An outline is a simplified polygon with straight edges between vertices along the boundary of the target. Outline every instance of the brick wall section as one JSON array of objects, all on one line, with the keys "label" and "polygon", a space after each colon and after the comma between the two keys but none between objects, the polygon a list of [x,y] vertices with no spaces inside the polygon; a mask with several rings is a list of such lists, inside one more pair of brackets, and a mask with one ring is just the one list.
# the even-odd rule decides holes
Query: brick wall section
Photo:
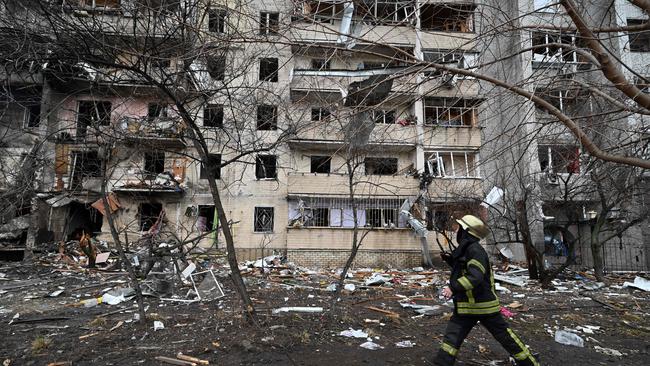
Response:
[{"label": "brick wall section", "polygon": [[[386,268],[390,267],[399,268],[408,268],[422,266],[422,256],[420,251],[402,251],[380,250],[360,250],[357,254],[353,265],[357,267],[375,267]],[[296,265],[314,268],[325,268],[342,267],[349,256],[350,250],[300,250],[292,249],[287,252],[288,261],[295,263]],[[433,252],[432,256],[437,256],[437,252]]]}]

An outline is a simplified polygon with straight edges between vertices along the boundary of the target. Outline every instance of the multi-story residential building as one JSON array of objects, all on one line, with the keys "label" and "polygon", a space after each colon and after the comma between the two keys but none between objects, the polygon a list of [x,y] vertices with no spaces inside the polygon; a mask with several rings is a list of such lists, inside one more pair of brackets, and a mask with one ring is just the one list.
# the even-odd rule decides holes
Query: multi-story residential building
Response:
[{"label": "multi-story residential building", "polygon": [[[571,234],[588,238],[590,223],[587,217],[597,206],[581,145],[547,113],[525,100],[467,76],[463,77],[426,67],[427,61],[480,71],[536,92],[567,113],[582,112],[591,105],[571,80],[595,75],[565,14],[546,2],[522,0],[509,4],[460,0],[382,1],[270,1],[232,2],[121,0],[109,1],[65,0],[48,3],[54,22],[42,24],[30,2],[5,1],[2,11],[6,21],[22,19],[42,36],[56,31],[65,36],[31,56],[34,62],[4,75],[7,93],[2,125],[22,139],[31,135],[44,142],[39,155],[46,164],[35,179],[38,195],[20,210],[36,209],[29,242],[64,240],[83,229],[111,242],[100,198],[104,180],[118,227],[133,242],[162,222],[180,241],[200,242],[203,247],[224,248],[222,235],[211,233],[220,226],[209,185],[207,167],[211,165],[241,258],[258,257],[273,250],[285,252],[292,261],[311,265],[340,265],[348,257],[354,226],[353,205],[363,240],[357,264],[419,265],[422,245],[399,213],[405,199],[420,199],[419,210],[413,211],[432,231],[449,229],[450,218],[477,211],[477,203],[494,185],[507,189],[506,201],[529,190],[527,207],[533,242],[553,246],[554,228],[568,224]],[[610,45],[633,70],[642,70],[647,44],[643,34],[623,35]],[[612,24],[635,24],[646,19],[636,8],[618,1]],[[17,156],[30,152],[33,142],[14,139],[3,147]],[[501,231],[497,219],[489,243],[506,244],[521,240]],[[431,250],[446,240],[433,232],[427,238]],[[207,161],[201,162],[201,142],[208,149]],[[518,27],[503,28],[509,18]],[[627,231],[625,238],[633,241],[637,234]],[[582,253],[588,253],[588,242],[581,242]]]},{"label": "multi-story residential building", "polygon": [[[481,196],[479,150],[481,138],[478,108],[483,101],[475,79],[455,77],[431,70],[409,70],[409,59],[472,67],[476,59],[474,2],[450,1],[376,1],[360,3],[325,1],[227,3],[196,7],[188,21],[196,26],[194,46],[228,50],[192,63],[195,96],[208,89],[202,98],[181,100],[209,143],[210,159],[225,163],[216,174],[238,250],[255,257],[270,249],[285,251],[297,263],[324,265],[342,264],[349,252],[354,224],[350,191],[358,204],[357,223],[365,235],[357,263],[409,265],[420,264],[420,243],[398,213],[403,201],[424,194],[428,207],[420,216],[431,226],[444,226],[455,211],[463,212]],[[105,64],[87,61],[51,63],[44,68],[43,94],[47,100],[47,138],[51,143],[51,165],[43,175],[40,229],[56,240],[65,239],[78,229],[89,230],[110,241],[106,219],[98,212],[102,178],[108,176],[107,192],[112,192],[116,221],[132,241],[151,228],[164,210],[165,221],[176,233],[191,234],[218,227],[204,168],[196,159],[196,147],[184,132],[176,100],[160,89],[163,78],[186,72],[187,51],[168,47],[182,37],[168,30],[186,25],[173,16],[193,2],[161,2],[146,21],[138,5],[155,6],[146,1],[63,1],[57,5],[61,23],[72,32],[92,23],[94,32],[105,35],[103,46],[111,51]],[[113,63],[150,69],[151,80],[114,67]],[[388,88],[378,100],[353,88],[377,88],[373,80]],[[201,243],[222,248],[222,238],[208,235]],[[432,177],[429,186],[420,186],[424,172]],[[354,167],[352,180],[347,167]],[[147,41],[158,47],[147,49]],[[432,246],[436,236],[428,236]]]},{"label": "multi-story residential building", "polygon": [[[564,262],[569,252],[568,243],[576,238],[575,253],[578,265],[592,266],[592,232],[598,223],[597,215],[606,215],[599,238],[607,238],[648,209],[642,196],[646,185],[641,175],[632,170],[620,170],[594,163],[575,136],[551,114],[524,98],[496,92],[488,94],[489,103],[485,103],[485,143],[482,149],[484,168],[493,175],[485,179],[486,187],[498,185],[510,192],[510,222],[494,224],[496,244],[509,245],[520,259],[524,258],[522,246],[515,243],[525,240],[512,229],[513,221],[526,217],[532,240],[544,254],[548,264]],[[538,95],[575,121],[603,149],[620,153],[637,154],[629,137],[638,135],[643,129],[637,119],[641,115],[622,111],[612,101],[619,97],[594,60],[571,19],[557,2],[521,0],[506,9],[508,19],[517,19],[512,30],[485,42],[489,49],[498,49],[502,52],[486,52],[489,56],[486,62],[499,60],[496,66],[488,67],[486,72]],[[605,265],[609,270],[648,268],[647,244],[643,231],[647,225],[640,224],[627,229],[604,245]],[[621,60],[619,67],[633,83],[637,72],[643,74],[648,65],[647,54],[648,39],[643,32],[609,32],[603,43],[614,59]],[[592,29],[621,27],[647,22],[647,15],[627,1],[617,1],[612,8],[595,2],[575,2]],[[630,175],[625,188],[613,179],[603,178],[602,170],[611,170],[612,175]],[[499,18],[495,12],[485,16],[489,19]],[[509,147],[507,155],[501,153],[505,144]],[[525,217],[516,212],[522,209],[526,211]],[[603,211],[604,205],[615,205]],[[606,100],[603,93],[613,97]]]}]

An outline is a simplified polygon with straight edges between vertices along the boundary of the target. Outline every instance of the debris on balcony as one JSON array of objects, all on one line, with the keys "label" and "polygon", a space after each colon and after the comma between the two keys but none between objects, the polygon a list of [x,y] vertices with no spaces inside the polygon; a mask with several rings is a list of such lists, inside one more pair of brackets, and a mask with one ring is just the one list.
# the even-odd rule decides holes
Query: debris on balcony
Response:
[{"label": "debris on balcony", "polygon": [[168,117],[158,117],[154,118],[144,117],[121,117],[118,122],[118,126],[123,132],[128,133],[130,137],[173,138],[177,138],[181,137],[184,130],[180,118]]}]

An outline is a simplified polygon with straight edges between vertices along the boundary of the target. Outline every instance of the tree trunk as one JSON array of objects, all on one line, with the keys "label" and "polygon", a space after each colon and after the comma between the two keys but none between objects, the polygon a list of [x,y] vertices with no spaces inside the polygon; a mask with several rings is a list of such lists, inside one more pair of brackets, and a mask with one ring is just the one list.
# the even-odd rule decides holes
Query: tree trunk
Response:
[{"label": "tree trunk", "polygon": [[593,259],[594,273],[597,281],[602,282],[604,281],[604,269],[603,246],[599,239],[600,223],[598,223],[592,227],[590,236],[591,241],[592,261]]}]

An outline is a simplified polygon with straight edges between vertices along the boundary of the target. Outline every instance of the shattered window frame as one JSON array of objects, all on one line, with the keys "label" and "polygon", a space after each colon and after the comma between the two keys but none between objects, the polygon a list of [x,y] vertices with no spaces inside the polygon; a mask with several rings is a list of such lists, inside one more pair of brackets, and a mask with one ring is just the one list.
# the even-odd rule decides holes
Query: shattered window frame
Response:
[{"label": "shattered window frame", "polygon": [[364,160],[365,175],[376,175],[389,176],[397,174],[398,170],[398,158],[386,157],[366,157]]},{"label": "shattered window frame", "polygon": [[423,31],[446,32],[473,33],[475,28],[475,16],[476,4],[459,4],[423,3],[420,9],[420,26]]},{"label": "shattered window frame", "polygon": [[256,180],[275,180],[278,176],[277,159],[277,155],[258,155],[256,158],[255,170]]},{"label": "shattered window frame", "polygon": [[[432,176],[440,178],[465,179],[473,178],[474,179],[481,179],[480,162],[479,156],[477,151],[433,151],[425,153],[428,154],[426,160],[428,165],[426,170],[433,170]],[[462,167],[456,165],[458,162],[462,163]],[[462,174],[457,174],[458,171]]]},{"label": "shattered window frame", "polygon": [[396,111],[392,109],[390,110],[378,110],[374,109],[376,110],[371,110],[371,118],[374,123],[379,124],[395,124],[397,119],[396,118]]},{"label": "shattered window frame", "polygon": [[330,208],[326,207],[316,207],[308,209],[308,210],[312,217],[307,217],[304,223],[304,227],[330,227]]},{"label": "shattered window frame", "polygon": [[208,104],[204,109],[203,127],[214,128],[222,128],[224,120],[224,106],[221,104]]},{"label": "shattered window frame", "polygon": [[397,210],[392,208],[366,208],[366,226],[374,228],[391,228],[391,223],[396,229],[398,226],[398,219]]},{"label": "shattered window frame", "polygon": [[326,107],[312,107],[311,110],[311,121],[315,122],[326,121],[332,118],[333,114],[332,110],[330,108]]},{"label": "shattered window frame", "polygon": [[279,68],[279,59],[271,57],[269,58],[259,58],[259,81],[274,82],[278,82]]},{"label": "shattered window frame", "polygon": [[265,104],[257,105],[256,118],[256,129],[259,131],[274,131],[278,129],[278,119],[277,106]]},{"label": "shattered window frame", "polygon": [[321,155],[311,155],[310,158],[310,173],[321,174],[327,174],[331,173],[331,156]]},{"label": "shattered window frame", "polygon": [[[531,34],[531,43],[532,47],[536,47],[531,50],[533,62],[556,63],[579,63],[579,57],[575,50],[577,39],[575,33],[569,33],[542,31],[533,31]],[[566,48],[555,46],[550,46],[552,43],[568,45]]]},{"label": "shattered window frame", "polygon": [[143,169],[142,169],[145,179],[155,179],[157,175],[163,173],[165,170],[165,165],[166,155],[164,151],[158,150],[151,151],[147,151],[143,152]]},{"label": "shattered window frame", "polygon": [[[628,40],[628,45],[630,52],[641,53],[650,52],[650,31],[642,31],[638,32],[627,32]],[[650,20],[644,19],[627,19],[627,26],[633,26],[642,25],[648,23]]]},{"label": "shattered window frame", "polygon": [[256,206],[254,209],[254,233],[272,233],[274,230],[274,207]]},{"label": "shattered window frame", "polygon": [[312,58],[311,61],[311,70],[319,70],[317,71],[326,70],[331,70],[331,60],[328,58]]},{"label": "shattered window frame", "polygon": [[[214,219],[217,212],[216,208],[214,204],[208,205],[198,205],[198,211],[197,215],[196,226],[197,230],[201,233],[205,233],[213,231],[218,229],[218,224],[216,228],[215,225],[216,223]],[[201,227],[199,224],[199,217],[205,217],[206,219],[205,226]]]},{"label": "shattered window frame", "polygon": [[227,24],[228,12],[225,8],[217,7],[213,7],[208,10],[208,31],[212,33],[219,34],[225,34],[227,29]]},{"label": "shattered window frame", "polygon": [[545,172],[555,174],[581,174],[582,172],[581,151],[579,146],[571,144],[540,144],[538,147],[538,158],[541,172]]},{"label": "shattered window frame", "polygon": [[88,127],[99,126],[108,126],[111,124],[112,102],[104,100],[78,100],[76,118],[77,118],[76,133],[76,139],[85,139],[88,132]]},{"label": "shattered window frame", "polygon": [[279,13],[277,12],[262,11],[260,14],[259,35],[278,35],[280,26],[279,17]]},{"label": "shattered window frame", "polygon": [[458,127],[475,127],[478,122],[478,106],[481,102],[471,99],[437,98],[425,98],[423,105],[424,111],[424,126],[431,126]]},{"label": "shattered window frame", "polygon": [[24,107],[24,111],[25,115],[23,128],[36,128],[40,127],[41,107],[40,103],[28,105]]},{"label": "shattered window frame", "polygon": [[206,58],[206,69],[212,80],[221,81],[225,81],[226,71],[226,63],[227,61],[225,56],[210,56]]},{"label": "shattered window frame", "polygon": [[[215,168],[214,175],[216,180],[221,179],[221,174],[222,154],[217,154],[209,153],[207,158],[209,162],[213,163]],[[203,161],[201,161],[200,166],[199,179],[209,179],[208,170]]]}]

